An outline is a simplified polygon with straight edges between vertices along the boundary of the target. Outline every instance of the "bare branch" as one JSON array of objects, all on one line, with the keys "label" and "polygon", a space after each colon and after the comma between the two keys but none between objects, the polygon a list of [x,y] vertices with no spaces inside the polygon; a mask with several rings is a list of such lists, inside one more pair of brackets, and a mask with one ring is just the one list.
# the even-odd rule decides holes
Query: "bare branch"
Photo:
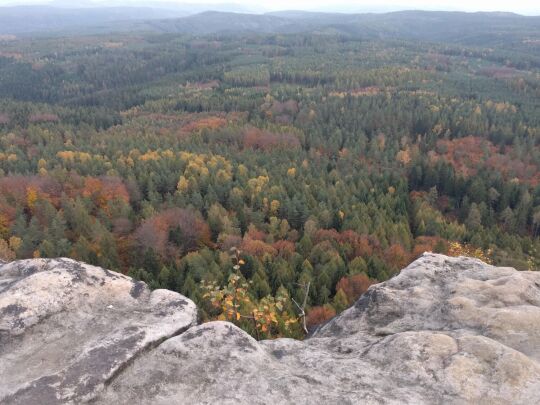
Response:
[{"label": "bare branch", "polygon": [[291,297],[292,300],[299,310],[299,315],[302,319],[303,323],[303,329],[307,335],[308,331],[306,323],[306,315],[305,308],[307,304],[307,301],[309,293],[310,286],[310,282],[308,282],[307,286],[302,284],[297,284],[300,285],[305,290],[305,294],[302,306],[293,298]]},{"label": "bare branch", "polygon": [[293,301],[300,311],[301,316],[303,313],[304,315],[304,309],[298,304],[294,298],[291,298],[292,300]]}]

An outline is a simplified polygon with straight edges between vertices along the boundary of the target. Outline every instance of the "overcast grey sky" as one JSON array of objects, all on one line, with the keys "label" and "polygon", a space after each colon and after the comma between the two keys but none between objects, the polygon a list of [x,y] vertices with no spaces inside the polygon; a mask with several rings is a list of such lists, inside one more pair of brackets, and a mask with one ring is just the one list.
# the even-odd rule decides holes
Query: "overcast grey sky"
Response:
[{"label": "overcast grey sky", "polygon": [[[437,1],[421,0],[337,0],[333,1],[329,0],[204,0],[200,1],[194,0],[181,1],[175,0],[153,0],[162,3],[188,3],[195,4],[202,3],[206,4],[229,3],[240,4],[254,10],[289,10],[293,9],[312,10],[340,10],[357,11],[369,9],[375,10],[382,9],[413,9],[446,10],[481,11],[511,11],[519,13],[540,15],[540,0],[441,0]],[[154,1],[134,0],[115,0],[111,1],[101,0],[85,0],[85,4],[91,1],[101,4],[124,4],[149,5]],[[45,4],[54,0],[0,0],[0,5],[13,4]],[[64,0],[63,3],[74,7],[81,2],[77,0]]]}]

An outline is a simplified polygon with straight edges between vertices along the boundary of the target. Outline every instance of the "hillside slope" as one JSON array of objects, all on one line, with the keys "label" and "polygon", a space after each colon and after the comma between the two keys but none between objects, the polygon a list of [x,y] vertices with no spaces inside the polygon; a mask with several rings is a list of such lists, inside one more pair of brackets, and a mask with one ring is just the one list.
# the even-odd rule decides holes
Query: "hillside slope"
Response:
[{"label": "hillside slope", "polygon": [[41,6],[26,7],[0,7],[0,34],[46,34],[57,33],[82,34],[116,32],[149,32],[197,35],[258,33],[262,34],[327,33],[372,39],[420,40],[424,41],[457,43],[465,45],[490,46],[513,41],[519,43],[525,40],[538,40],[540,29],[540,17],[523,16],[510,13],[475,13],[419,11],[406,11],[377,14],[359,14],[315,13],[299,11],[288,11],[260,14],[218,11],[206,11],[195,14],[180,8],[170,9],[143,7],[109,7],[72,9]]},{"label": "hillside slope", "polygon": [[188,14],[180,10],[145,7],[105,7],[83,8],[66,8],[46,6],[15,6],[13,7],[0,7],[0,34],[17,34],[40,33],[71,32],[75,31],[80,32],[92,27],[92,31],[109,30],[114,30],[118,23],[125,27],[128,22],[138,20],[145,20],[182,17]]},{"label": "hillside slope", "polygon": [[509,13],[481,13],[404,11],[381,14],[344,14],[293,12],[282,12],[263,15],[215,12],[206,12],[177,19],[156,20],[147,22],[138,22],[133,25],[133,29],[173,33],[180,33],[201,35],[206,34],[235,33],[300,33],[305,32],[336,33],[366,38],[403,39],[439,42],[447,42],[482,46],[515,40],[519,42],[526,38],[537,38],[540,31],[540,17],[527,17]]}]

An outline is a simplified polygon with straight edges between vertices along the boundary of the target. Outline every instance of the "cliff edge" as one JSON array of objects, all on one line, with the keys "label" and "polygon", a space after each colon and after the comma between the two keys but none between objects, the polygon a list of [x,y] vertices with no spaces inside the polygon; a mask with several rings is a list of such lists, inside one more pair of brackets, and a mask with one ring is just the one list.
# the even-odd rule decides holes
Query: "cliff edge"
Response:
[{"label": "cliff edge", "polygon": [[318,329],[310,338],[303,341],[284,339],[258,342],[230,323],[216,322],[197,325],[197,309],[190,300],[174,292],[163,290],[150,291],[146,285],[114,272],[66,259],[36,259],[0,264],[0,404],[46,404],[90,402],[100,404],[265,404],[270,403],[319,404],[384,404],[461,403],[521,404],[540,403],[540,272],[519,272],[513,269],[493,267],[475,259],[425,254],[389,281],[372,286],[353,306]]}]

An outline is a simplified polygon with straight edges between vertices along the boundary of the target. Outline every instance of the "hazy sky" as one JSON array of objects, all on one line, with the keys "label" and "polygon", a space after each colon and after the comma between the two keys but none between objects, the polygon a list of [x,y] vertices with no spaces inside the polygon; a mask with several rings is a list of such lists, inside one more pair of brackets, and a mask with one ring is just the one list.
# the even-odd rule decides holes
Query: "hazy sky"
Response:
[{"label": "hazy sky", "polygon": [[[254,10],[282,10],[286,9],[321,10],[343,10],[354,11],[387,9],[414,9],[447,10],[482,11],[511,11],[520,13],[540,15],[540,0],[441,0],[437,1],[421,0],[322,0],[200,0],[152,0],[148,1],[140,0],[115,0],[111,1],[101,0],[85,0],[85,2],[91,1],[101,4],[121,3],[126,4],[149,5],[154,2],[165,3],[188,3],[195,4],[202,3],[206,4],[227,3],[233,3],[240,4]],[[38,4],[49,3],[55,0],[0,0],[0,5],[13,4]],[[75,6],[81,1],[73,0],[64,0],[63,3]]]},{"label": "hazy sky", "polygon": [[256,1],[242,0],[235,3],[249,4],[259,4],[269,9],[332,9],[333,7],[340,8],[377,8],[387,6],[393,8],[407,8],[461,10],[474,11],[484,10],[511,11],[522,11],[524,10],[540,12],[540,0],[516,0],[512,1],[506,0],[445,0],[439,1],[417,0],[373,0],[369,1],[357,0],[339,0],[335,1],[323,0],[262,0]]}]

